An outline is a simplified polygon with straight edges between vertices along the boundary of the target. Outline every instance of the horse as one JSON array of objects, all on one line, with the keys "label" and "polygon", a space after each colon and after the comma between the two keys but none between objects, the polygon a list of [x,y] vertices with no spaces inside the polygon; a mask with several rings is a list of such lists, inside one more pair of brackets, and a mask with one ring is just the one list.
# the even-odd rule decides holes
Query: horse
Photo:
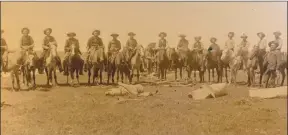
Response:
[{"label": "horse", "polygon": [[166,51],[166,49],[160,48],[157,50],[156,57],[157,64],[158,70],[158,79],[162,80],[166,80],[166,76],[169,62],[168,57]]},{"label": "horse", "polygon": [[[20,78],[19,80],[20,73],[19,71],[22,66],[28,58],[28,57],[24,51],[20,50],[16,50],[12,51],[10,50],[8,51],[7,49],[7,56],[6,58],[2,58],[5,62],[3,69],[4,72],[10,72],[11,77],[12,81],[12,90],[17,91],[19,91],[21,87],[20,86]],[[15,87],[15,80],[16,78],[17,87]]]},{"label": "horse", "polygon": [[199,73],[200,83],[204,82],[204,75],[206,68],[206,63],[205,65],[207,56],[206,52],[201,53],[197,50],[192,50],[188,52],[187,62],[188,64],[188,69],[187,67],[188,74],[188,78],[191,79],[191,74],[193,70],[194,72],[194,80],[196,83],[196,71],[200,72]]},{"label": "horse", "polygon": [[124,49],[123,50],[123,51],[114,54],[114,57],[108,59],[107,64],[107,84],[111,83],[110,82],[110,78],[112,79],[112,83],[114,83],[115,72],[117,75],[117,82],[119,82],[119,78],[121,74],[121,82],[124,83],[124,73],[129,80],[130,82],[130,74],[128,56],[129,55],[125,56],[127,54],[126,51],[128,50]]},{"label": "horse", "polygon": [[[50,45],[50,47],[48,51],[48,56],[46,57],[46,61],[45,70],[47,78],[47,86],[52,85],[52,86],[56,86],[58,85],[56,72],[57,64],[57,47],[54,45]],[[53,76],[54,78],[54,84],[53,81]]]},{"label": "horse", "polygon": [[153,68],[155,64],[155,58],[154,60],[155,56],[155,53],[153,49],[150,50],[146,49],[144,55],[144,64],[146,69],[148,69],[148,74],[152,73],[153,72]]},{"label": "horse", "polygon": [[[221,67],[224,68],[225,68],[225,72],[226,82],[229,83],[235,83],[236,85],[236,79],[237,73],[241,66],[242,60],[241,56],[237,55],[238,52],[236,50],[235,52],[230,49],[226,48],[223,51],[222,49],[221,56]],[[230,76],[229,80],[227,74],[227,69],[230,68],[230,75],[229,78]]]},{"label": "horse", "polygon": [[175,48],[170,48],[169,51],[171,61],[169,61],[169,63],[171,62],[171,65],[169,64],[170,65],[172,70],[174,70],[175,76],[175,80],[179,79],[177,78],[178,72],[177,74],[177,69],[179,69],[180,75],[180,79],[182,79],[182,73],[185,60],[184,60],[180,58],[180,54],[177,52],[176,52]]},{"label": "horse", "polygon": [[137,82],[139,82],[140,74],[140,70],[142,62],[142,56],[144,56],[144,49],[142,45],[137,45],[135,49],[130,58],[131,70],[130,82],[132,82],[133,78],[135,74],[136,71],[137,78]]},{"label": "horse", "polygon": [[210,83],[210,72],[212,69],[212,73],[213,83],[214,81],[214,69],[216,70],[217,76],[217,83],[221,82],[222,84],[222,74],[221,63],[221,59],[220,61],[221,53],[219,49],[219,51],[217,50],[212,50],[208,52],[207,57],[207,61],[206,66],[208,73],[208,80]]},{"label": "horse", "polygon": [[[104,48],[98,47],[100,48],[93,47],[90,55],[90,59],[88,61],[88,85],[92,84],[91,83],[91,79],[92,71],[93,71],[92,83],[98,85],[98,84],[102,84],[102,74],[104,69],[105,63],[105,62],[107,63],[104,52]],[[102,59],[100,59],[101,56],[99,55],[102,55]],[[98,81],[99,78],[99,83]]]},{"label": "horse", "polygon": [[[26,59],[24,64],[22,65],[21,70],[23,74],[23,84],[27,84],[26,85],[29,89],[31,86],[32,81],[33,79],[33,85],[32,87],[35,88],[36,86],[36,80],[35,73],[37,68],[38,70],[40,66],[39,63],[40,65],[39,57],[35,54],[30,54],[26,51],[22,52],[25,53]],[[32,76],[31,74],[32,71]]]},{"label": "horse", "polygon": [[168,61],[168,68],[171,72],[172,68],[173,70],[172,65],[172,53],[175,53],[176,52],[175,48],[168,47],[166,53],[167,53]]},{"label": "horse", "polygon": [[[67,63],[68,63],[68,66],[66,66],[66,69],[63,69],[69,72],[69,74],[67,76],[67,85],[68,83],[69,79],[68,77],[70,73],[71,82],[70,86],[78,86],[80,85],[79,78],[79,73],[83,66],[83,60],[82,60],[79,52],[75,50],[77,50],[77,47],[76,49],[75,44],[72,44],[71,49],[70,55],[68,59],[69,59]],[[76,75],[77,82],[78,83],[74,84],[75,79],[74,81],[74,72]]]},{"label": "horse", "polygon": [[[250,86],[254,86],[255,84],[255,69],[256,71],[258,64],[260,68],[260,71],[262,67],[261,66],[259,63],[259,48],[256,46],[252,47],[254,48],[248,48],[248,58],[246,66],[247,74],[248,75],[247,82],[248,87]],[[247,59],[245,55],[244,58],[245,59]]]}]

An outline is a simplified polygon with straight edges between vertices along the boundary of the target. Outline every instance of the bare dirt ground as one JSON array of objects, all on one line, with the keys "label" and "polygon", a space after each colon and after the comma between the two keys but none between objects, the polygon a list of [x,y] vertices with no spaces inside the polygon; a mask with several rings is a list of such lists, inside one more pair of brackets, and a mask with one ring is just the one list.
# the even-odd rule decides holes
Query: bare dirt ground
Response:
[{"label": "bare dirt ground", "polygon": [[[248,88],[245,86],[230,86],[227,88],[229,93],[227,96],[214,99],[209,99],[197,101],[188,98],[187,94],[200,85],[199,83],[193,87],[176,87],[154,86],[145,86],[144,90],[154,92],[158,89],[159,93],[153,96],[144,98],[137,98],[140,100],[131,100],[119,102],[118,97],[108,97],[103,94],[109,88],[115,86],[97,86],[89,87],[83,86],[76,88],[66,86],[62,86],[55,88],[48,88],[42,87],[46,80],[45,75],[38,75],[37,80],[38,88],[34,91],[30,91],[12,92],[5,89],[1,89],[1,102],[5,101],[6,105],[1,108],[1,134],[4,135],[287,135],[287,98],[262,99],[252,98],[248,98]],[[62,75],[58,75],[60,83],[66,83],[65,79]],[[2,78],[2,84],[10,85],[10,81],[6,79]],[[81,82],[86,82],[87,76],[81,76]],[[237,81],[245,81],[243,75]],[[121,99],[130,97],[121,97]]]}]

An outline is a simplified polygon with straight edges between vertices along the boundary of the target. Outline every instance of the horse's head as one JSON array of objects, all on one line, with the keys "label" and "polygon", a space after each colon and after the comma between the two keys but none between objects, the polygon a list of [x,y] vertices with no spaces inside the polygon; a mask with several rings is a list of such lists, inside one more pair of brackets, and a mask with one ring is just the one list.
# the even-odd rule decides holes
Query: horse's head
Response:
[{"label": "horse's head", "polygon": [[57,48],[55,44],[51,44],[50,47],[50,54],[53,58],[54,57],[57,55]]},{"label": "horse's head", "polygon": [[144,47],[141,45],[137,45],[135,49],[136,53],[141,56],[144,56]]},{"label": "horse's head", "polygon": [[71,55],[75,55],[75,45],[74,42],[71,46]]}]

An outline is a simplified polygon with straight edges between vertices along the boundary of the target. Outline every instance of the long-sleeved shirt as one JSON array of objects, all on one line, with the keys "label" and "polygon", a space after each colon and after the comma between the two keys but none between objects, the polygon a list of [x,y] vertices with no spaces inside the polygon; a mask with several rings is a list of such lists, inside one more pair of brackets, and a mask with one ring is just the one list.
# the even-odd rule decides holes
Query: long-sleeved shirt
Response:
[{"label": "long-sleeved shirt", "polygon": [[128,39],[126,43],[126,47],[129,48],[130,48],[134,49],[137,45],[138,44],[136,40],[137,39]]},{"label": "long-sleeved shirt", "polygon": [[280,38],[276,39],[275,38],[274,42],[278,43],[278,48],[277,46],[276,50],[281,50],[283,43],[282,39]]},{"label": "long-sleeved shirt", "polygon": [[232,39],[228,39],[225,43],[225,47],[229,49],[234,49],[235,45],[235,41]]},{"label": "long-sleeved shirt", "polygon": [[195,48],[201,50],[203,49],[203,43],[201,42],[195,42],[193,46],[193,48]]},{"label": "long-sleeved shirt", "polygon": [[113,40],[109,42],[108,46],[108,50],[111,51],[119,51],[121,48],[121,42],[119,40],[115,39],[115,41],[113,38]]},{"label": "long-sleeved shirt", "polygon": [[188,49],[189,41],[185,39],[180,39],[179,43],[178,44],[177,48],[186,49]]},{"label": "long-sleeved shirt", "polygon": [[275,53],[278,53],[274,50],[269,52],[268,52],[264,61],[264,65],[266,66],[267,64],[267,69],[271,70],[275,70],[277,69],[279,65],[281,60],[279,56],[279,58],[277,58],[277,54]]},{"label": "long-sleeved shirt", "polygon": [[104,46],[103,43],[102,39],[100,37],[92,36],[93,37],[89,38],[87,45],[87,49],[89,50],[92,46],[98,48],[99,47],[103,47]]},{"label": "long-sleeved shirt", "polygon": [[49,43],[53,42],[55,46],[56,45],[57,47],[57,44],[55,38],[52,36],[45,36],[43,42],[43,49],[46,50],[46,47],[49,47]]},{"label": "long-sleeved shirt", "polygon": [[266,50],[267,44],[267,43],[266,39],[260,39],[258,43],[257,42],[257,47],[258,45],[259,49],[264,50]]},{"label": "long-sleeved shirt", "polygon": [[75,38],[70,38],[66,40],[65,47],[64,46],[65,52],[67,52],[71,51],[73,43],[75,46],[75,50],[76,48],[77,52],[81,54],[79,43],[79,41]]},{"label": "long-sleeved shirt", "polygon": [[167,44],[167,40],[165,39],[160,39],[158,45],[159,48],[166,48]]},{"label": "long-sleeved shirt", "polygon": [[237,46],[240,47],[249,48],[250,47],[250,43],[248,41],[244,41],[242,40],[240,44]]}]

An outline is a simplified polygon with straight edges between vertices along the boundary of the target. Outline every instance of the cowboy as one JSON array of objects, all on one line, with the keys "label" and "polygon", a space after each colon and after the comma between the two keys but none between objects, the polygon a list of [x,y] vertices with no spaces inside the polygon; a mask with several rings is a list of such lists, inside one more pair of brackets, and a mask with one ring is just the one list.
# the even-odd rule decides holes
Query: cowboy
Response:
[{"label": "cowboy", "polygon": [[277,31],[273,33],[275,37],[274,43],[275,41],[278,45],[278,48],[277,46],[276,50],[277,60],[279,57],[279,59],[283,58],[281,56],[281,50],[283,43],[283,41],[280,36],[281,36],[281,32]]},{"label": "cowboy", "polygon": [[20,46],[22,50],[26,52],[27,50],[28,54],[33,55],[35,56],[36,54],[33,50],[34,46],[34,42],[33,38],[29,35],[30,31],[28,28],[23,28],[21,31],[23,35],[21,39]]},{"label": "cowboy", "polygon": [[225,43],[225,48],[227,48],[233,51],[234,51],[235,42],[233,38],[235,34],[233,33],[235,32],[229,32],[228,35],[228,39]]},{"label": "cowboy", "polygon": [[201,38],[201,36],[197,36],[194,38],[196,42],[194,43],[193,50],[195,50],[199,53],[202,54],[203,52],[203,43],[201,41],[202,36]]},{"label": "cowboy", "polygon": [[[7,61],[8,53],[8,49],[7,44],[5,40],[5,39],[2,38],[2,35],[1,37],[1,59],[2,57],[1,62],[2,64],[1,65],[2,69],[6,69]],[[5,33],[4,32],[4,30],[1,30],[1,34]]]},{"label": "cowboy", "polygon": [[217,39],[214,37],[213,36],[210,40],[211,44],[208,49],[209,52],[214,51],[218,52],[219,50],[220,52],[220,48],[218,44],[216,43]]},{"label": "cowboy", "polygon": [[184,56],[184,66],[188,65],[187,64],[187,59],[185,59],[185,54],[186,56],[189,49],[188,48],[189,43],[187,39],[185,39],[186,35],[182,34],[180,34],[179,37],[181,38],[177,46],[177,51],[178,49],[179,56],[183,58],[183,54]]},{"label": "cowboy", "polygon": [[257,44],[255,45],[259,47],[260,55],[262,55],[262,56],[266,54],[267,40],[266,42],[265,36],[266,36],[263,32],[258,32],[260,33],[257,33],[258,38],[259,36],[259,40]]},{"label": "cowboy", "polygon": [[161,34],[160,32],[158,36],[160,37],[158,45],[159,50],[160,49],[166,49],[167,45],[167,40],[164,38],[168,36],[167,35],[165,32],[161,32]]},{"label": "cowboy", "polygon": [[[70,65],[71,63],[71,56],[70,58],[72,46],[73,44],[75,47],[75,53],[77,53],[81,55],[82,55],[82,52],[80,50],[79,43],[78,39],[75,38],[76,34],[77,33],[72,32],[68,32],[70,33],[67,33],[68,38],[69,37],[66,41],[64,49],[65,54],[63,62],[63,65],[64,69],[67,69],[64,67],[67,67],[69,63]],[[66,70],[64,71],[64,75],[68,75],[68,70]],[[83,75],[83,69],[81,69],[79,74],[82,75]]]},{"label": "cowboy", "polygon": [[109,36],[111,36],[114,38],[109,42],[108,47],[108,56],[111,57],[111,58],[114,62],[115,57],[115,53],[116,55],[121,49],[121,42],[116,38],[120,35],[118,34],[114,33]]},{"label": "cowboy", "polygon": [[[102,54],[104,53],[104,45],[102,40],[99,36],[101,32],[99,31],[101,30],[94,30],[92,33],[93,36],[90,38],[89,39],[87,45],[87,54],[88,54],[86,58],[84,70],[86,71],[84,72],[87,72],[88,64],[90,57],[91,53],[95,52],[97,50],[101,49],[103,53]],[[99,56],[100,61],[104,60],[104,56],[100,54],[101,55],[96,54]]]},{"label": "cowboy", "polygon": [[138,44],[135,38],[134,37],[136,34],[132,32],[129,32],[128,34],[129,38],[126,43],[126,46],[129,52],[129,53],[130,58],[137,45]]},{"label": "cowboy", "polygon": [[269,42],[270,52],[269,51],[266,55],[266,57],[263,64],[265,68],[266,67],[267,67],[266,70],[263,75],[264,76],[263,80],[264,84],[266,84],[269,78],[270,75],[271,77],[271,81],[274,88],[275,86],[275,78],[277,77],[276,70],[279,69],[281,59],[279,58],[281,57],[277,57],[277,49],[279,46],[278,42],[274,41],[270,41],[272,42]]},{"label": "cowboy", "polygon": [[242,40],[240,44],[237,46],[241,47],[248,48],[250,47],[250,44],[247,40],[248,36],[246,34],[242,34],[240,38],[242,38]]},{"label": "cowboy", "polygon": [[[53,45],[57,47],[57,43],[54,37],[52,35],[51,37],[52,29],[50,28],[48,28],[44,30],[44,34],[46,35],[44,38],[42,46],[43,50],[42,54],[40,55],[41,65],[42,67],[40,71],[38,72],[41,74],[43,74],[43,70],[45,65],[45,60],[48,55],[49,55],[49,51],[50,45]],[[58,68],[59,66],[59,71],[62,72],[63,70],[60,57],[56,53],[57,57],[56,57]]]}]

